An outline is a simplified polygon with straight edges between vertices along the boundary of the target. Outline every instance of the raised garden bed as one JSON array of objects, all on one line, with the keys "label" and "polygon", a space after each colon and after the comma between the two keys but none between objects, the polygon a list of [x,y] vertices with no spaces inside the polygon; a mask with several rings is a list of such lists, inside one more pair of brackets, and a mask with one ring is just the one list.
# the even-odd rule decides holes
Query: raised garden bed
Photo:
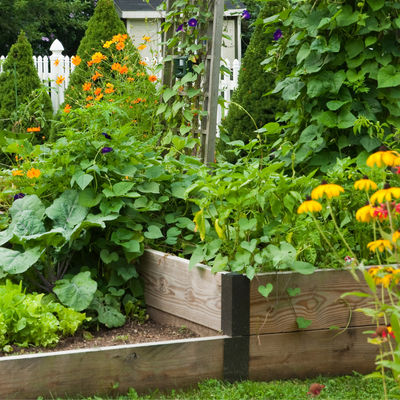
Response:
[{"label": "raised garden bed", "polygon": [[[55,397],[125,392],[131,387],[142,393],[150,389],[169,389],[194,385],[206,378],[234,380],[246,379],[263,380],[312,377],[320,374],[330,375],[373,372],[377,348],[368,343],[363,331],[372,329],[370,318],[352,311],[366,305],[366,298],[348,297],[346,303],[339,300],[341,293],[353,291],[368,292],[368,286],[355,281],[348,271],[321,270],[307,276],[295,273],[261,274],[251,282],[242,275],[223,272],[213,275],[208,267],[198,265],[189,273],[187,260],[148,249],[140,260],[140,271],[146,283],[146,300],[151,318],[180,327],[184,325],[198,334],[215,336],[151,343],[6,357],[0,359],[1,399],[35,399],[39,396]],[[269,281],[276,287],[267,300],[257,292],[260,284],[265,286]],[[312,321],[311,325],[300,332],[296,322],[298,316]],[[285,287],[301,288],[301,295],[289,297]],[[337,331],[328,329],[333,325],[343,328],[349,323],[350,307],[352,312],[348,329],[339,335]],[[118,383],[118,388],[110,389]]]}]

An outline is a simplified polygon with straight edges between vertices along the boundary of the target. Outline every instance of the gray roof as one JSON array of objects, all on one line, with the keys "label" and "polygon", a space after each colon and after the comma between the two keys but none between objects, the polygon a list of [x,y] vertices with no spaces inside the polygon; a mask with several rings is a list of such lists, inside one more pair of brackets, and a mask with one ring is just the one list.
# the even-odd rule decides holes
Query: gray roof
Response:
[{"label": "gray roof", "polygon": [[[142,0],[114,0],[114,2],[121,11],[154,11],[162,2],[162,0],[149,0],[149,2]],[[225,4],[227,9],[241,9],[246,8],[242,2],[237,0],[229,1],[231,0],[225,0]]]}]

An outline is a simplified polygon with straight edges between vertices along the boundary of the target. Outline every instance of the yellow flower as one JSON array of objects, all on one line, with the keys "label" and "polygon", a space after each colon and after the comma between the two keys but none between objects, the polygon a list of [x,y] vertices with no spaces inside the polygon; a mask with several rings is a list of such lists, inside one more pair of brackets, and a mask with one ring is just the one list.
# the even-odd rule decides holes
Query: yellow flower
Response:
[{"label": "yellow flower", "polygon": [[81,63],[81,59],[80,56],[72,56],[71,61],[73,65],[77,66]]},{"label": "yellow flower", "polygon": [[361,190],[366,189],[364,190],[368,191],[372,188],[374,190],[378,189],[377,188],[377,184],[371,180],[370,179],[369,180],[367,175],[364,175],[362,179],[355,182],[354,187],[356,189]]},{"label": "yellow flower", "polygon": [[106,41],[104,45],[102,46],[105,48],[109,48],[113,42],[111,41]]},{"label": "yellow flower", "polygon": [[368,222],[373,218],[373,214],[374,208],[369,204],[367,204],[367,205],[363,207],[356,212],[356,219],[361,222]]},{"label": "yellow flower", "polygon": [[66,113],[69,113],[70,112],[72,107],[68,104],[67,104],[64,109],[65,114]]},{"label": "yellow flower", "polygon": [[23,176],[22,170],[14,170],[13,172],[12,170],[12,175],[15,176]]},{"label": "yellow flower", "polygon": [[96,53],[92,55],[92,62],[95,63],[99,63],[103,60],[107,59],[106,55],[105,57],[101,52],[96,52]]},{"label": "yellow flower", "polygon": [[388,166],[394,166],[398,164],[398,159],[400,155],[397,151],[393,151],[387,150],[386,146],[380,146],[379,151],[369,156],[366,163],[372,168],[375,164],[379,167],[381,167],[382,163]]},{"label": "yellow flower", "polygon": [[388,249],[392,250],[393,248],[393,247],[389,240],[381,239],[368,243],[367,247],[371,250],[369,251],[374,251],[378,250],[381,252],[382,252],[386,249]]},{"label": "yellow flower", "polygon": [[39,169],[36,169],[32,167],[27,173],[27,176],[32,179],[34,178],[38,178],[39,177],[41,173]]},{"label": "yellow flower", "polygon": [[54,63],[54,66],[58,66],[58,65],[60,61],[59,59],[56,59]]},{"label": "yellow flower", "polygon": [[389,267],[383,268],[385,267],[378,266],[377,267],[373,267],[368,270],[368,272],[371,276],[376,284],[383,284],[384,287],[388,288],[393,280],[395,284],[398,284],[399,280],[400,279],[396,276],[400,273],[400,269],[396,269]]},{"label": "yellow flower", "polygon": [[395,231],[392,237],[392,240],[395,244],[397,241],[400,237],[400,231],[398,230],[396,231]]},{"label": "yellow flower", "polygon": [[319,202],[312,200],[310,196],[306,196],[306,201],[301,204],[298,209],[297,212],[299,214],[303,213],[308,212],[320,211],[322,208],[321,204]]},{"label": "yellow flower", "polygon": [[56,84],[59,85],[66,79],[62,76],[59,76],[56,81]]},{"label": "yellow flower", "polygon": [[393,196],[393,198],[399,198],[400,196],[400,188],[393,187],[393,189],[389,184],[385,184],[383,189],[379,190],[372,195],[370,199],[371,203],[375,203],[376,199],[381,204],[384,200],[391,201]]},{"label": "yellow flower", "polygon": [[317,200],[315,199],[322,198],[326,193],[326,196],[330,199],[333,197],[338,197],[342,191],[344,193],[344,189],[340,186],[335,184],[328,184],[324,179],[319,186],[312,191],[311,195],[312,199]]},{"label": "yellow flower", "polygon": [[81,87],[83,87],[83,91],[89,91],[91,89],[92,83],[88,82],[85,82],[83,86]]},{"label": "yellow flower", "polygon": [[147,46],[143,44],[138,46],[138,50],[144,50]]},{"label": "yellow flower", "polygon": [[143,38],[142,39],[147,42],[150,42],[150,37],[148,36],[143,36]]}]

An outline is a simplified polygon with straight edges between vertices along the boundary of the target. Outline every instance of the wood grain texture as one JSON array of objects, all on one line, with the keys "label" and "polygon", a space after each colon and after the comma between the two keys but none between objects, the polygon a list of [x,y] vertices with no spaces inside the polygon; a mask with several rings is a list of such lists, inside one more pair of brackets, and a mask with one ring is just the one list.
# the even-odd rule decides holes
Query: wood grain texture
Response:
[{"label": "wood grain texture", "polygon": [[[74,399],[79,394],[86,396],[92,396],[96,394],[124,394],[132,387],[139,392],[146,392],[150,389],[168,389],[188,387],[208,378],[223,379],[223,345],[226,337],[213,337],[181,340],[146,344],[130,345],[42,354],[6,357],[0,358],[0,400],[33,400],[40,396],[46,399],[67,396]],[[120,383],[117,390],[109,390],[115,383]]]},{"label": "wood grain texture", "polygon": [[217,331],[221,330],[221,273],[211,274],[211,268],[199,264],[190,271],[188,270],[189,261],[181,258],[153,250],[146,250],[144,254],[139,261],[139,272],[145,282],[145,300],[147,305],[212,329]]},{"label": "wood grain texture", "polygon": [[[366,307],[370,299],[353,296],[346,297],[347,304],[339,299],[342,294],[348,292],[357,292],[370,293],[369,289],[362,276],[359,284],[347,270],[319,270],[310,275],[302,275],[297,273],[285,272],[278,274],[259,274],[258,279],[253,279],[250,285],[250,335],[259,334],[278,333],[299,331],[295,318],[300,317],[313,321],[306,330],[314,330],[325,329],[331,326],[346,327],[350,314],[349,305],[352,311],[350,326],[362,326],[372,324],[371,318],[360,312],[354,312],[357,308]],[[269,283],[273,283],[274,288],[267,299],[258,292],[259,284],[264,286]],[[287,288],[301,288],[301,294],[292,297],[287,293]]]},{"label": "wood grain texture", "polygon": [[249,379],[257,381],[299,378],[299,379],[312,378],[320,375],[342,375],[351,374],[355,371],[364,374],[373,372],[375,368],[375,358],[379,351],[377,346],[367,343],[367,336],[361,332],[375,328],[371,327],[351,328],[340,335],[330,340],[336,333],[328,330],[264,335],[260,336],[261,346],[256,336],[250,336]]}]

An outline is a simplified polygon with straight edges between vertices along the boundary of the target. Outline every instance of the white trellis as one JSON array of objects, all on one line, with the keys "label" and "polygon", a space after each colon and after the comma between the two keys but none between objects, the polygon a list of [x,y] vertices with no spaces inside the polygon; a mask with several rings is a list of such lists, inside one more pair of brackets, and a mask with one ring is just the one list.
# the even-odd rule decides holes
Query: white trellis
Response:
[{"label": "white trellis", "polygon": [[[51,90],[51,96],[54,112],[57,112],[59,107],[64,101],[64,93],[69,83],[70,75],[75,67],[68,56],[61,55],[64,48],[59,40],[55,40],[50,47],[52,54],[49,56],[43,56],[33,57],[34,64],[37,70],[40,80],[44,83],[48,83]],[[231,67],[229,60],[221,61],[221,65],[225,65],[228,69],[232,71],[232,75],[227,74],[223,74],[220,79],[219,86],[220,95],[229,103],[231,95],[238,85],[238,76],[240,68],[240,61],[234,60]],[[218,104],[217,121],[218,125],[227,113],[227,108],[223,108]],[[60,75],[66,79],[59,85],[56,84],[56,80]],[[159,59],[153,58],[152,63],[154,67],[158,63],[162,62],[162,58]],[[6,57],[0,56],[0,73],[3,72],[2,63]],[[158,79],[161,80],[162,71],[159,71],[157,75]],[[144,60],[148,65],[150,60],[146,57]]]}]

